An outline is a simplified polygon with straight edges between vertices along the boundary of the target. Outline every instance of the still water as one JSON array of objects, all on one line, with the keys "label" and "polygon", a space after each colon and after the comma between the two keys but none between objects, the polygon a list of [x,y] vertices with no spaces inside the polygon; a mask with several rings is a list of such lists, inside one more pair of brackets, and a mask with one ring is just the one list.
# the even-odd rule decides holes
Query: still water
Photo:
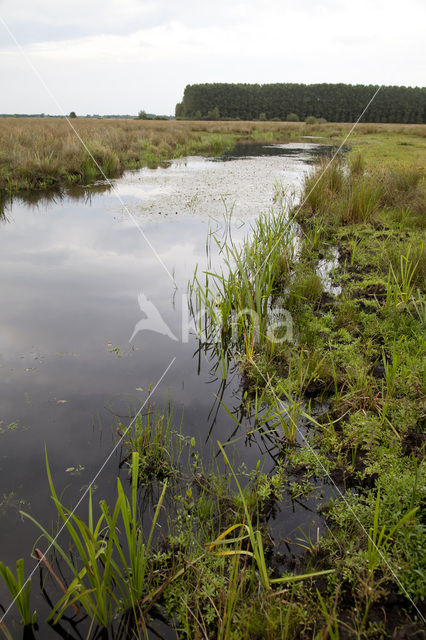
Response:
[{"label": "still water", "polygon": [[[182,420],[182,433],[195,437],[198,450],[209,451],[217,439],[227,441],[236,425],[217,401],[221,381],[211,371],[213,363],[196,355],[198,343],[187,322],[187,284],[197,266],[200,273],[207,267],[206,240],[209,229],[224,229],[224,213],[233,210],[232,227],[234,241],[248,233],[257,215],[272,206],[275,185],[281,185],[296,197],[310,163],[320,147],[310,144],[238,147],[221,160],[196,157],[179,160],[166,169],[130,171],[114,183],[115,193],[101,186],[30,202],[16,199],[6,210],[0,226],[0,559],[11,567],[19,557],[24,557],[27,573],[35,563],[29,555],[39,530],[19,514],[22,509],[50,528],[55,518],[46,477],[45,448],[58,493],[64,492],[64,503],[73,506],[117,442],[117,416],[126,424],[145,399],[150,385],[155,385],[170,365],[153,396],[160,405],[169,400]],[[113,498],[121,451],[117,448],[96,481],[95,499]],[[288,503],[279,523],[285,535],[318,518],[314,511],[295,510]],[[145,317],[137,301],[140,295],[154,305],[162,320],[162,332],[142,328],[129,343],[137,322]],[[237,371],[229,378],[222,400],[229,409],[238,408],[242,385]],[[243,438],[238,447],[238,458],[252,468],[262,454],[257,444],[245,447]],[[0,602],[5,608],[11,600],[0,582]],[[58,637],[41,625],[38,638]],[[43,606],[34,589],[34,601],[43,619]],[[8,624],[16,616],[13,610],[7,620]]]}]

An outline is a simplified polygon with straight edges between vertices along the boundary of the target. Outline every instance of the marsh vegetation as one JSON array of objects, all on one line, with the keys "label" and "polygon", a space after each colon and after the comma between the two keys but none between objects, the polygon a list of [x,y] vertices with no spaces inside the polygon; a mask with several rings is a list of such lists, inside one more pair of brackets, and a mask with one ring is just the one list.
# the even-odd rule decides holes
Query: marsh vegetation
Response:
[{"label": "marsh vegetation", "polygon": [[[426,257],[424,243],[426,190],[422,169],[415,161],[418,148],[413,146],[410,163],[378,162],[373,140],[383,129],[359,129],[356,147],[345,163],[319,164],[306,176],[299,204],[291,203],[278,188],[273,211],[260,216],[241,244],[235,244],[230,236],[209,235],[223,256],[222,269],[195,273],[189,284],[192,312],[197,319],[199,350],[209,355],[217,376],[226,381],[231,367],[237,367],[243,380],[238,412],[226,407],[236,426],[228,441],[216,443],[208,456],[200,452],[198,440],[185,428],[185,414],[177,423],[171,406],[160,407],[148,402],[143,413],[129,424],[123,420],[116,425],[123,445],[121,466],[129,475],[117,481],[116,503],[96,505],[91,497],[86,513],[71,516],[55,488],[55,480],[46,464],[53,503],[69,534],[70,546],[54,542],[54,534],[40,522],[45,539],[53,543],[60,573],[34,550],[44,574],[42,584],[50,606],[50,624],[64,637],[80,637],[77,622],[83,620],[86,637],[143,638],[158,632],[152,627],[159,619],[182,638],[345,639],[410,638],[422,632],[426,569],[424,552],[425,444],[424,334]],[[182,150],[218,137],[229,146],[238,137],[272,140],[305,134],[305,124],[276,125],[207,123],[197,132],[195,123],[160,123],[154,126],[182,126]],[[285,546],[278,548],[271,529],[275,514],[286,497],[294,503],[312,495],[320,506],[326,533],[300,529],[285,536]],[[232,453],[234,441],[251,444],[257,436],[266,443],[265,454],[252,469],[238,462]],[[397,161],[401,140],[423,142],[423,129],[396,130],[384,127],[383,144]],[[28,633],[36,633],[28,588],[17,603]],[[293,335],[288,335],[286,322],[271,330],[271,318],[277,308],[291,314]],[[23,581],[20,562],[16,578],[0,566],[12,596]],[[331,259],[330,278],[339,294],[331,294],[317,265]],[[348,129],[322,124],[320,134],[339,137]],[[124,123],[122,135],[127,137],[141,123]],[[333,486],[334,499],[325,499],[324,487]],[[7,619],[0,629],[8,638]],[[363,144],[370,134],[373,148]]]},{"label": "marsh vegetation", "polygon": [[[135,169],[145,166],[152,168],[166,165],[171,159],[191,155],[218,155],[233,148],[238,141],[277,143],[300,139],[306,136],[323,136],[326,140],[336,144],[352,127],[347,124],[309,124],[294,122],[211,122],[165,121],[72,119],[72,127],[65,119],[29,118],[0,118],[0,197],[28,190],[46,190],[78,184],[86,185],[105,178],[119,177],[125,169]],[[424,126],[408,125],[378,125],[360,125],[355,132],[357,136],[385,133],[392,140],[402,135],[407,144],[418,144],[418,138],[425,138]]]}]

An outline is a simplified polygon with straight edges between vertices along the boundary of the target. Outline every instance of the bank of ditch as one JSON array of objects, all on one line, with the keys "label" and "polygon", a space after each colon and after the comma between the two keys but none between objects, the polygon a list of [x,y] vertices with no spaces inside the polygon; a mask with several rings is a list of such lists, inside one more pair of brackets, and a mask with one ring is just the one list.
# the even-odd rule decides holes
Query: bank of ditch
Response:
[{"label": "bank of ditch", "polygon": [[[319,602],[323,615],[323,627],[313,605],[304,609],[311,609],[311,628],[305,637],[312,637],[321,630],[319,637],[414,637],[421,632],[425,598],[424,509],[425,398],[424,357],[425,289],[426,261],[424,245],[425,182],[419,167],[373,167],[365,164],[360,153],[351,156],[348,166],[336,164],[324,172],[325,164],[306,179],[302,205],[292,212],[302,231],[301,255],[280,293],[284,293],[287,309],[291,312],[296,340],[276,345],[272,354],[267,344],[242,360],[251,393],[267,388],[272,400],[308,398],[329,402],[328,410],[320,417],[310,418],[312,429],[305,446],[283,445],[283,455],[289,468],[318,482],[330,478],[342,488],[342,496],[325,506],[330,533],[319,540],[308,556],[316,568],[334,568],[334,572],[315,587],[303,585],[304,602]],[[338,262],[331,271],[332,284],[342,290],[337,297],[326,291],[317,268],[320,260],[336,258]]]},{"label": "bank of ditch", "polygon": [[[267,638],[398,638],[421,637],[425,612],[424,496],[425,408],[424,345],[426,259],[424,248],[425,182],[419,167],[381,167],[365,165],[362,154],[354,153],[346,165],[337,163],[328,168],[325,161],[306,180],[300,204],[288,214],[261,217],[244,245],[224,247],[226,270],[194,281],[200,307],[207,308],[204,336],[223,364],[229,351],[236,355],[244,380],[244,403],[256,413],[251,432],[266,433],[275,450],[275,467],[255,488],[251,516],[268,548],[266,570],[269,576],[287,575],[284,588],[274,594],[258,587],[262,577],[253,542],[238,536],[225,548],[234,561],[216,595],[234,608],[228,637]],[[299,495],[308,495],[313,485],[333,484],[338,497],[321,505],[329,532],[322,536],[306,535],[302,545],[306,553],[292,565],[291,549],[282,559],[270,543],[264,504],[279,501],[296,475]],[[191,605],[202,618],[209,611],[214,627],[206,625],[207,635],[225,623],[217,604],[202,599],[204,571],[199,572]],[[267,319],[276,304],[292,317],[292,339],[272,340]],[[234,513],[234,520],[222,523],[221,545],[225,543],[236,517]],[[329,261],[328,284],[318,266]],[[218,346],[214,332],[220,315],[221,340]],[[283,315],[281,338],[288,333],[288,317]],[[301,235],[297,256],[294,250],[294,233]],[[245,543],[250,562],[241,562]],[[330,572],[314,577],[314,572]]]}]

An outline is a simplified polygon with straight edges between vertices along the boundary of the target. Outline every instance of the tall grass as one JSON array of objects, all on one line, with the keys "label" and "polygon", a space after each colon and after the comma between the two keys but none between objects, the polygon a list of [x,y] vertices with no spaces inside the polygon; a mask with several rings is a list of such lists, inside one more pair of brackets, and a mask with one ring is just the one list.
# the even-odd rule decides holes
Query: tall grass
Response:
[{"label": "tall grass", "polygon": [[[415,292],[416,278],[418,275],[422,276],[420,284],[424,283],[424,268],[425,264],[424,255],[423,244],[422,242],[420,250],[412,260],[409,247],[407,254],[399,256],[399,264],[390,264],[387,286],[386,297],[386,308],[391,308],[406,307],[413,300]],[[423,269],[418,267],[422,264]]]},{"label": "tall grass", "polygon": [[69,535],[73,548],[71,552],[67,550],[40,524],[30,515],[24,514],[37,525],[70,572],[72,579],[63,596],[54,606],[48,618],[56,624],[70,606],[78,604],[90,618],[91,623],[107,629],[116,619],[124,616],[134,629],[135,637],[140,637],[139,630],[146,636],[144,610],[149,604],[150,573],[151,569],[150,554],[153,535],[166,489],[165,483],[154,514],[146,542],[139,519],[137,500],[139,456],[136,451],[132,456],[132,477],[131,500],[127,498],[119,478],[117,480],[117,500],[111,511],[105,501],[100,502],[101,514],[95,522],[91,493],[89,499],[87,521],[83,520],[64,506],[59,499],[54,486],[47,457],[46,464],[52,498],[60,518]]},{"label": "tall grass", "polygon": [[[19,190],[42,189],[73,184],[87,184],[104,177],[112,178],[120,175],[124,169],[135,169],[142,166],[155,168],[176,157],[194,154],[217,155],[233,147],[237,139],[255,138],[264,131],[271,129],[277,142],[288,139],[288,129],[257,123],[208,123],[165,121],[73,119],[72,125],[85,146],[80,141],[65,119],[31,118],[0,118],[0,192],[12,193]],[[88,152],[89,150],[99,167],[94,163]]]},{"label": "tall grass", "polygon": [[368,223],[374,220],[375,215],[379,210],[404,209],[407,216],[413,217],[415,224],[421,226],[421,221],[417,219],[424,211],[426,197],[421,172],[417,166],[377,169],[367,172],[364,168],[359,156],[355,156],[348,170],[342,165],[336,162],[327,168],[327,161],[323,161],[310,173],[304,179],[304,200],[300,213],[300,217],[318,226],[320,220],[323,225]]},{"label": "tall grass", "polygon": [[[138,453],[138,467],[139,485],[148,487],[155,481],[162,482],[166,479],[172,479],[178,476],[179,465],[185,438],[174,426],[173,410],[169,402],[164,410],[160,410],[148,399],[146,410],[133,421],[130,429],[126,431],[123,441],[124,447],[124,459],[121,464],[127,463],[132,471],[133,457],[134,452]],[[126,426],[120,423],[118,429],[120,434],[125,431]]]},{"label": "tall grass", "polygon": [[[240,245],[234,244],[231,237],[223,242],[216,234],[212,236],[223,258],[223,266],[220,272],[205,272],[203,281],[197,272],[189,286],[189,290],[193,314],[197,319],[200,340],[215,342],[219,358],[224,361],[226,351],[230,348],[242,352],[249,360],[253,355],[256,345],[268,343],[269,337],[269,313],[274,294],[279,284],[283,285],[289,273],[294,253],[294,230],[289,221],[287,211],[282,207],[276,213],[263,214],[258,218],[251,232]],[[224,366],[223,376],[228,372]]]},{"label": "tall grass", "polygon": [[381,185],[377,183],[375,179],[363,176],[358,179],[352,179],[351,184],[346,195],[345,207],[342,218],[344,222],[356,223],[369,222],[373,215],[378,209],[381,203],[382,195]]}]

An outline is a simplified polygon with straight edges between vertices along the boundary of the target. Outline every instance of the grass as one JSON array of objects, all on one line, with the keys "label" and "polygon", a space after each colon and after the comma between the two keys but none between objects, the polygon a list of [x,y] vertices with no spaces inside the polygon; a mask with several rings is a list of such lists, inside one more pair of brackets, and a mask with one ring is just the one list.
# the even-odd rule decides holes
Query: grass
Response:
[{"label": "grass", "polygon": [[[214,342],[220,361],[225,363],[225,354],[230,349],[242,350],[250,358],[258,344],[274,344],[276,336],[271,334],[271,328],[269,322],[269,312],[277,286],[287,278],[294,251],[294,231],[286,220],[287,211],[280,203],[273,214],[264,214],[259,217],[255,225],[240,246],[233,245],[232,238],[227,242],[213,234],[214,240],[223,256],[224,267],[221,273],[205,272],[203,281],[197,272],[189,286],[193,316],[200,318],[198,323],[200,341],[206,343]],[[221,366],[222,376],[227,377],[227,366]]]},{"label": "grass", "polygon": [[387,286],[386,305],[389,307],[398,308],[398,306],[407,306],[412,302],[414,294],[416,281],[418,277],[424,281],[425,270],[424,249],[422,241],[418,256],[411,257],[411,247],[408,248],[407,255],[399,254],[399,262],[394,267],[395,261],[395,255],[391,258]]},{"label": "grass", "polygon": [[[122,464],[126,463],[132,470],[133,456],[136,452],[138,456],[138,470],[139,486],[149,487],[159,482],[172,481],[178,476],[183,449],[189,439],[182,436],[181,431],[175,429],[173,411],[169,403],[166,409],[160,410],[149,399],[145,412],[134,420],[131,427],[126,433],[124,439],[124,453]],[[120,434],[127,428],[120,422],[117,429]]]},{"label": "grass", "polygon": [[[165,165],[173,158],[195,154],[218,155],[232,148],[236,142],[285,142],[309,135],[323,136],[325,142],[337,144],[349,130],[352,125],[327,123],[314,125],[302,123],[262,122],[199,122],[183,121],[99,120],[79,118],[71,122],[86,147],[85,149],[65,119],[32,118],[28,119],[12,118],[0,118],[0,194],[6,195],[24,191],[45,190],[78,184],[86,185],[104,177],[112,178],[120,176],[125,169],[136,169],[143,166],[154,168]],[[394,156],[409,152],[411,147],[402,147],[399,143],[405,140],[417,150],[424,142],[426,127],[419,125],[358,125],[354,139],[361,145],[377,137]],[[97,164],[92,161],[89,150]]]},{"label": "grass", "polygon": [[33,625],[36,621],[36,614],[31,612],[30,601],[31,583],[31,579],[26,583],[24,571],[24,559],[22,558],[16,561],[16,578],[13,574],[10,569],[0,562],[0,575],[3,579],[9,592],[11,597],[15,602],[21,616],[21,621],[24,626],[28,626]]},{"label": "grass", "polygon": [[[211,545],[209,550],[216,549],[218,545],[234,543],[240,543],[249,537],[252,551],[237,549],[215,552],[219,555],[225,556],[244,555],[252,556],[255,560],[259,572],[261,584],[266,591],[270,590],[274,584],[290,583],[297,581],[310,579],[322,575],[326,575],[333,573],[333,569],[324,571],[300,575],[292,575],[271,579],[268,574],[261,532],[254,529],[245,497],[237,477],[231,465],[227,455],[222,445],[218,442],[219,448],[224,458],[226,463],[229,467],[238,489],[244,509],[245,523],[235,524],[227,528]],[[236,529],[241,529],[246,530],[247,534],[231,540],[226,536],[231,533]]]},{"label": "grass", "polygon": [[425,133],[422,125],[416,127],[408,128],[403,125],[372,125],[364,124],[356,129],[355,137],[350,142],[352,149],[350,158],[359,154],[365,164],[372,168],[379,168],[384,166],[405,167],[409,169],[414,166],[425,169]]},{"label": "grass", "polygon": [[38,526],[49,543],[53,547],[72,576],[70,584],[64,589],[65,593],[51,610],[49,617],[55,624],[63,617],[70,606],[78,606],[90,619],[90,629],[98,627],[109,628],[118,617],[121,626],[127,622],[135,637],[147,637],[144,614],[149,602],[149,588],[151,577],[150,551],[154,530],[164,498],[167,484],[164,485],[153,516],[147,540],[145,541],[138,514],[137,495],[139,472],[139,455],[136,451],[132,455],[131,475],[132,483],[130,502],[125,494],[121,482],[117,478],[117,501],[111,510],[103,500],[100,504],[101,514],[95,522],[91,493],[89,499],[87,521],[74,514],[61,503],[55,490],[47,458],[46,464],[52,499],[62,522],[68,533],[74,549],[71,553],[64,547],[40,524],[30,515],[24,514]]}]

